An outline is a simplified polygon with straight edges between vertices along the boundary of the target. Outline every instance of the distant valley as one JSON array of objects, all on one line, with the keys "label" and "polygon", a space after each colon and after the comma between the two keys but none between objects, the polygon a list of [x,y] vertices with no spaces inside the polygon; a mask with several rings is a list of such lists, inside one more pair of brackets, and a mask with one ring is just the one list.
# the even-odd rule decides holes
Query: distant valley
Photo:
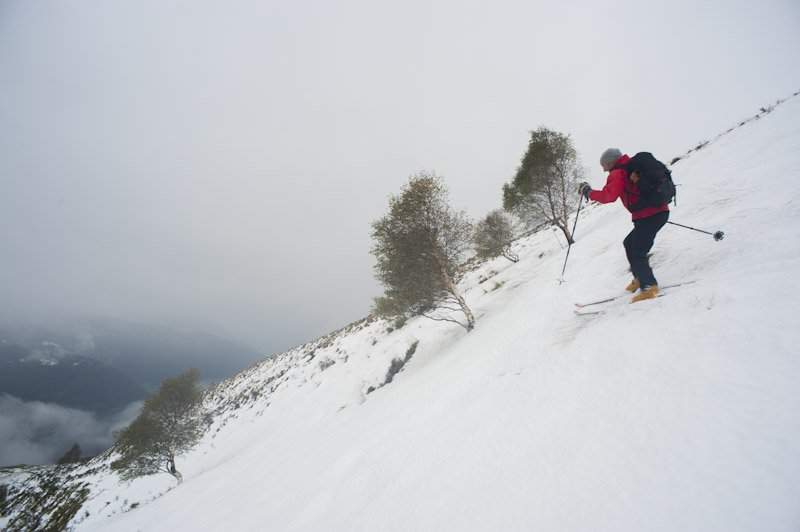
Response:
[{"label": "distant valley", "polygon": [[31,464],[53,462],[74,443],[79,443],[86,454],[97,453],[113,442],[112,432],[131,420],[135,413],[131,406],[156,390],[162,381],[194,367],[200,371],[204,382],[210,384],[234,375],[266,357],[236,342],[206,333],[148,324],[106,319],[74,320],[57,326],[0,328],[0,423],[5,429],[0,437],[0,465]]}]

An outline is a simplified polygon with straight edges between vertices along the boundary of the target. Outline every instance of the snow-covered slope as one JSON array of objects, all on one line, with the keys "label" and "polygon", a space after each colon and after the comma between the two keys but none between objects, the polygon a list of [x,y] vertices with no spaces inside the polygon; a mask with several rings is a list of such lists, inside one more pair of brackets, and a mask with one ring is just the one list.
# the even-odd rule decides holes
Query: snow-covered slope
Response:
[{"label": "snow-covered slope", "polygon": [[[573,303],[619,294],[630,280],[621,243],[632,224],[621,205],[592,205],[582,210],[563,285],[558,283],[565,254],[559,233],[547,229],[517,242],[520,263],[499,259],[481,265],[461,283],[478,322],[475,331],[415,317],[399,328],[382,320],[362,322],[262,362],[213,389],[205,403],[217,416],[201,446],[178,462],[186,482],[178,488],[167,474],[121,485],[106,472],[90,476],[92,495],[73,522],[77,531],[316,530],[486,531],[493,530],[636,531],[791,531],[800,529],[800,363],[796,309],[800,294],[795,278],[800,271],[800,97],[793,97],[773,110],[717,138],[672,166],[679,193],[672,221],[726,234],[724,240],[670,225],[658,237],[651,261],[661,284],[694,280],[655,300],[629,305],[626,298],[607,305],[605,314],[575,317]],[[390,384],[383,385],[392,359],[412,356]],[[598,168],[593,186],[605,182]]]}]

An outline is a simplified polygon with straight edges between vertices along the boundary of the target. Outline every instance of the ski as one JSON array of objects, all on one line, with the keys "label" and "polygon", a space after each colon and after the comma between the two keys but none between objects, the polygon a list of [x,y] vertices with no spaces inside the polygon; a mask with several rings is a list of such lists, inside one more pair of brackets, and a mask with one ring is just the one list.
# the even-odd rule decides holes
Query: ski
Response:
[{"label": "ski", "polygon": [[603,310],[596,310],[582,311],[579,309],[575,309],[577,310],[574,310],[575,315],[582,316],[590,315],[603,314],[607,311]]},{"label": "ski", "polygon": [[[590,314],[598,312],[579,312],[579,310],[588,307],[598,305],[615,301],[628,295],[633,295],[633,293],[626,293],[601,300],[585,303],[574,303],[577,308],[574,312],[580,315]],[[690,284],[697,282],[693,280],[694,281],[689,281],[660,286],[659,289],[662,290]]]},{"label": "ski", "polygon": [[582,308],[601,304],[609,302],[614,301],[623,297],[628,294],[624,294],[615,296],[605,299],[582,304],[580,303],[575,303],[576,308]]},{"label": "ski", "polygon": [[[599,314],[603,314],[607,311],[607,307],[603,308],[586,311],[582,311],[579,309],[574,310],[575,314],[580,316],[589,315]],[[667,293],[660,293],[656,295],[656,299],[657,298],[663,297],[669,294]],[[620,299],[619,298],[614,299]],[[666,288],[668,287],[663,287]]]}]

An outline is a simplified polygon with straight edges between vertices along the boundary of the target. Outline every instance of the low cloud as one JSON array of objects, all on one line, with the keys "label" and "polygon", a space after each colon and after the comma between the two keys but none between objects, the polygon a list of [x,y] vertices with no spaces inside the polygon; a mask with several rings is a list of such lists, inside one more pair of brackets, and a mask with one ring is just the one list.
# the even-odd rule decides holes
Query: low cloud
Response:
[{"label": "low cloud", "polygon": [[3,393],[0,397],[0,466],[8,466],[24,464],[35,465],[54,463],[76,442],[81,446],[83,456],[92,456],[109,447],[114,441],[113,432],[127,426],[136,416],[141,406],[141,402],[133,403],[120,413],[108,418],[101,419],[88,412],[37,401],[28,402]]},{"label": "low cloud", "polygon": [[92,352],[94,351],[96,347],[93,335],[88,333],[83,334],[79,334],[76,336],[78,344],[77,348],[79,353]]}]

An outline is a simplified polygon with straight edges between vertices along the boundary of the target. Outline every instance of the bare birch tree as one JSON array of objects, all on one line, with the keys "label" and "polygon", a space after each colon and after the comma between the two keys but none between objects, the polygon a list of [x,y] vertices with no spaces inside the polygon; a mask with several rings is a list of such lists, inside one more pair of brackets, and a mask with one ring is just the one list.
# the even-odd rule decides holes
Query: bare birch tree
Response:
[{"label": "bare birch tree", "polygon": [[570,136],[552,131],[542,126],[532,132],[528,148],[511,183],[505,184],[503,188],[503,205],[506,210],[515,213],[531,227],[548,221],[561,229],[569,243],[574,243],[568,224],[569,215],[577,206],[579,195],[575,193],[578,182],[585,180],[586,170],[581,163]]},{"label": "bare birch tree", "polygon": [[483,259],[496,257],[501,255],[509,260],[513,262],[518,262],[519,258],[511,249],[511,244],[514,238],[514,226],[508,214],[499,209],[491,212],[482,220],[477,224],[475,232],[474,240],[476,252],[479,257]]},{"label": "bare birch tree", "polygon": [[[375,270],[376,278],[385,286],[385,295],[375,299],[375,314],[390,316],[417,313],[434,320],[456,322],[470,332],[474,327],[474,317],[457,285],[461,275],[461,264],[472,237],[472,226],[464,211],[456,212],[448,205],[448,191],[441,176],[423,171],[411,177],[399,196],[389,196],[389,214],[372,223],[374,245],[371,252],[377,259]],[[465,322],[452,317],[452,311],[462,311]]]},{"label": "bare birch tree", "polygon": [[200,374],[197,369],[193,368],[177,377],[163,381],[158,392],[147,398],[137,418],[127,427],[118,433],[115,449],[119,454],[119,458],[111,464],[112,470],[120,471],[123,479],[129,479],[161,472],[167,473],[175,477],[180,485],[184,477],[176,468],[176,456],[191,449],[198,442],[203,430],[203,421],[200,408],[202,393],[199,383]]}]

